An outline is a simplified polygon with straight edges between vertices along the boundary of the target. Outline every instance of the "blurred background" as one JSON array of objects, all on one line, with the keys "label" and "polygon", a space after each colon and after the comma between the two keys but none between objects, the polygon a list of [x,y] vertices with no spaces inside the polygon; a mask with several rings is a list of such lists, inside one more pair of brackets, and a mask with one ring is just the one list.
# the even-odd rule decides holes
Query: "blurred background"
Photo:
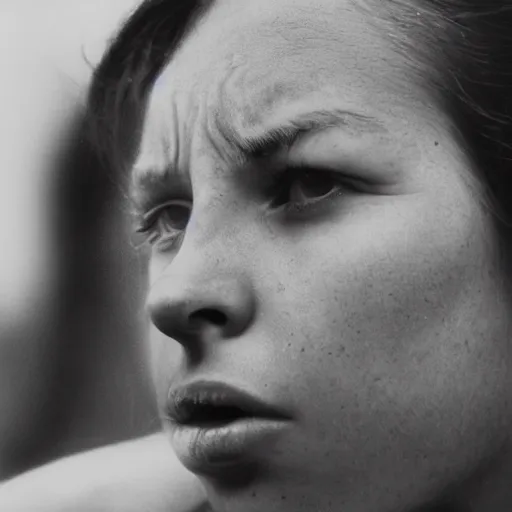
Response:
[{"label": "blurred background", "polygon": [[83,108],[92,65],[97,63],[110,36],[139,0],[0,0],[0,50],[2,67],[0,85],[0,377],[0,480],[59,456],[156,431],[159,427],[145,356],[145,328],[141,310],[145,266],[141,256],[131,248],[127,218],[120,198],[84,139]]}]

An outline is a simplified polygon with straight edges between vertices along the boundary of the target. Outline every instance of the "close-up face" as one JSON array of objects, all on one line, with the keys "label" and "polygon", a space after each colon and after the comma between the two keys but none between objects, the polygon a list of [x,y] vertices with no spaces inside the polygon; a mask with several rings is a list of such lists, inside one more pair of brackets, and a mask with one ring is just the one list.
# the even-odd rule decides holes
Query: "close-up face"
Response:
[{"label": "close-up face", "polygon": [[[163,417],[169,413],[168,391],[200,381],[221,382],[251,394],[287,418],[259,443],[242,442],[233,461],[206,456],[201,449],[180,441],[172,422],[163,422],[181,462],[202,479],[214,508],[224,511],[411,511],[463,479],[483,461],[496,456],[508,442],[511,355],[508,341],[510,304],[497,256],[498,243],[489,214],[480,202],[469,161],[451,133],[449,121],[411,77],[406,65],[366,13],[349,0],[218,1],[195,26],[156,82],[149,97],[139,151],[133,170],[134,198],[143,214],[151,248],[147,306],[152,322],[151,335],[156,387]],[[234,480],[246,466],[252,468],[246,479]]]}]

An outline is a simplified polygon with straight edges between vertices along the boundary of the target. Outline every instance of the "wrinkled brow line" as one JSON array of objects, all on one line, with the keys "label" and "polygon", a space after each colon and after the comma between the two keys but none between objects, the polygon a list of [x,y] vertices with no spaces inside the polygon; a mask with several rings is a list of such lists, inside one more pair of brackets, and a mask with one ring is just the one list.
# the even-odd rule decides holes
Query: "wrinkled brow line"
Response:
[{"label": "wrinkled brow line", "polygon": [[305,113],[279,123],[273,127],[262,129],[261,133],[250,136],[240,137],[235,134],[225,141],[232,146],[244,162],[253,160],[263,157],[270,157],[279,152],[290,148],[300,136],[328,130],[332,128],[339,128],[353,135],[360,136],[370,133],[382,133],[386,131],[382,123],[376,119],[361,114],[337,109],[333,110],[318,110]]},{"label": "wrinkled brow line", "polygon": [[[361,136],[373,133],[387,133],[386,127],[378,119],[349,111],[335,109],[333,110],[318,110],[301,114],[293,118],[276,123],[271,127],[254,130],[253,134],[244,136],[235,132],[233,128],[225,126],[221,123],[216,123],[219,132],[229,147],[229,153],[239,166],[264,158],[271,158],[281,152],[288,150],[301,136],[325,131],[335,128],[340,128],[352,135]],[[137,190],[150,190],[156,187],[168,187],[170,183],[175,182],[183,183],[187,174],[186,169],[177,169],[171,166],[159,169],[147,167],[138,167],[136,162],[131,173],[130,196],[135,197]]]}]

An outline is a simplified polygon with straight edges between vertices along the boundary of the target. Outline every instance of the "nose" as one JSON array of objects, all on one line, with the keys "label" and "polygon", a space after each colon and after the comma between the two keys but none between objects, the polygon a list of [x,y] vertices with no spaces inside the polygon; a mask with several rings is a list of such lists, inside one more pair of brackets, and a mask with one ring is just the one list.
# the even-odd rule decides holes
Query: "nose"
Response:
[{"label": "nose", "polygon": [[172,263],[166,273],[153,284],[148,295],[147,308],[152,322],[159,331],[183,345],[195,341],[204,341],[214,333],[215,339],[225,339],[239,336],[251,323],[254,316],[256,306],[253,288],[248,280],[235,271],[221,273],[213,268],[208,272],[193,272],[190,264],[186,272],[182,264],[171,271]]}]

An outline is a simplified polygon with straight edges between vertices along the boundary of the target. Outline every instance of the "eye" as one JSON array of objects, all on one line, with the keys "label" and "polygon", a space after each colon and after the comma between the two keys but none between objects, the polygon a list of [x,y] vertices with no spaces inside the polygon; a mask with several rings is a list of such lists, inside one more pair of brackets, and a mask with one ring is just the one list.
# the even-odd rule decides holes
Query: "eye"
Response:
[{"label": "eye", "polygon": [[190,201],[180,200],[173,200],[154,208],[147,213],[143,215],[135,232],[144,234],[146,241],[153,245],[164,245],[166,249],[171,246],[176,242],[177,238],[181,237],[188,224],[190,218],[192,207]]},{"label": "eye", "polygon": [[347,184],[343,183],[338,173],[315,169],[294,167],[285,169],[280,177],[278,177],[276,187],[277,193],[274,200],[271,204],[271,207],[288,210],[303,211],[309,208],[317,205],[332,197],[337,196],[350,188]]}]

